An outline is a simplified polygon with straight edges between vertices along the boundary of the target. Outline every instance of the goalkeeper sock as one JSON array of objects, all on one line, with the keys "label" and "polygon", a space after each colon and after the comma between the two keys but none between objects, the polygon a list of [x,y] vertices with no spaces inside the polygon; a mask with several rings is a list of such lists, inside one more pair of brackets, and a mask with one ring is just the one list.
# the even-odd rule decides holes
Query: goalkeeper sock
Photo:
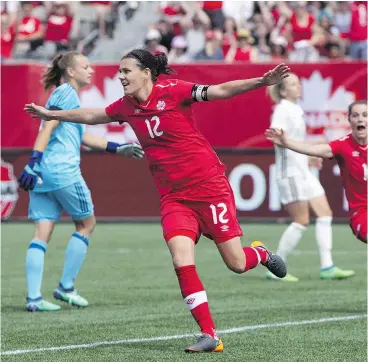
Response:
[{"label": "goalkeeper sock", "polygon": [[30,242],[26,257],[26,274],[28,297],[30,299],[37,299],[41,297],[41,289],[43,273],[45,252],[46,252],[48,244],[43,241],[34,239]]},{"label": "goalkeeper sock", "polygon": [[293,222],[288,227],[284,232],[281,237],[278,248],[276,254],[280,256],[286,264],[287,257],[290,252],[294,250],[297,245],[302,237],[303,234],[306,229],[306,227],[300,224]]},{"label": "goalkeeper sock", "polygon": [[332,229],[331,225],[332,221],[332,216],[326,216],[324,217],[319,217],[316,219],[315,234],[320,256],[320,265],[321,269],[329,268],[333,266],[332,253]]},{"label": "goalkeeper sock", "polygon": [[89,242],[89,238],[77,232],[74,232],[68,244],[65,255],[65,259],[63,271],[62,276],[60,282],[64,289],[72,289],[74,286],[74,282],[80,270],[86,256],[87,249]]},{"label": "goalkeeper sock", "polygon": [[189,265],[181,267],[175,269],[184,301],[200,328],[203,334],[206,333],[210,334],[212,337],[216,337],[216,332],[214,323],[210,311],[206,293],[197,273],[195,265]]}]

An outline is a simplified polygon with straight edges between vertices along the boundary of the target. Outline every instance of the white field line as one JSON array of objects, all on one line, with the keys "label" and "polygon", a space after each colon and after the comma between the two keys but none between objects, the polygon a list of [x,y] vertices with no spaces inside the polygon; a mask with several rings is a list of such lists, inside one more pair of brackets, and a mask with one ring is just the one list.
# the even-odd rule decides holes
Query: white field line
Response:
[{"label": "white field line", "polygon": [[[143,338],[127,339],[112,341],[100,341],[91,343],[76,345],[70,345],[49,347],[30,349],[26,349],[10,350],[1,352],[1,356],[10,355],[15,355],[51,351],[70,350],[92,348],[103,346],[119,345],[123,344],[142,343],[172,340],[193,337],[193,334],[184,334],[180,335],[162,336],[155,337]],[[218,331],[219,335],[238,333],[254,330],[285,327],[305,325],[325,323],[352,320],[366,318],[368,314],[361,314],[357,315],[337,317],[308,320],[267,324],[254,325],[228,329]]]}]

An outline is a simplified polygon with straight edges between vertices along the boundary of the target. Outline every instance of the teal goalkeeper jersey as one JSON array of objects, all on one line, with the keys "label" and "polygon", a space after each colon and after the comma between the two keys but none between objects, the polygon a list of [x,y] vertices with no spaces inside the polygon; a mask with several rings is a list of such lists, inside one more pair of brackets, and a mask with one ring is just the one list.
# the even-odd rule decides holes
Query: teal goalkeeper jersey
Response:
[{"label": "teal goalkeeper jersey", "polygon": [[[85,125],[73,123],[62,122],[52,131],[50,140],[44,152],[41,164],[41,170],[43,182],[42,184],[37,183],[34,192],[47,192],[59,189],[70,185],[81,179],[80,160],[80,149],[82,141],[82,137],[85,131]],[[80,108],[80,101],[76,89],[67,83],[64,83],[53,91],[46,104],[46,109],[57,110],[68,110]]]}]

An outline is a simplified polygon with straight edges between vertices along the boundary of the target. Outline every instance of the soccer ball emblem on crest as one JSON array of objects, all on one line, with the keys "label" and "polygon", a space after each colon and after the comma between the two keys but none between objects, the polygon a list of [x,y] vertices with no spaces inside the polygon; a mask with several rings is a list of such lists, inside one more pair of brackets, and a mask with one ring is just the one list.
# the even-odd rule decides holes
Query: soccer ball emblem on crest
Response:
[{"label": "soccer ball emblem on crest", "polygon": [[164,110],[166,105],[164,101],[158,101],[157,105],[157,109],[161,111]]}]

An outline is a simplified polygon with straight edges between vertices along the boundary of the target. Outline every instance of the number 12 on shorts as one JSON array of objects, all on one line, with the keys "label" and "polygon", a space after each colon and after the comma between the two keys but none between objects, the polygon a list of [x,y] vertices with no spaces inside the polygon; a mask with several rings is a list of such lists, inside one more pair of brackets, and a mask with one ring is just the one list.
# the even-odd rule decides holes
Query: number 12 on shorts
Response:
[{"label": "number 12 on shorts", "polygon": [[226,204],[222,203],[219,203],[217,206],[212,204],[210,206],[212,213],[213,221],[215,225],[219,223],[225,224],[228,223],[229,220],[224,218],[225,215],[227,211],[227,207]]}]

